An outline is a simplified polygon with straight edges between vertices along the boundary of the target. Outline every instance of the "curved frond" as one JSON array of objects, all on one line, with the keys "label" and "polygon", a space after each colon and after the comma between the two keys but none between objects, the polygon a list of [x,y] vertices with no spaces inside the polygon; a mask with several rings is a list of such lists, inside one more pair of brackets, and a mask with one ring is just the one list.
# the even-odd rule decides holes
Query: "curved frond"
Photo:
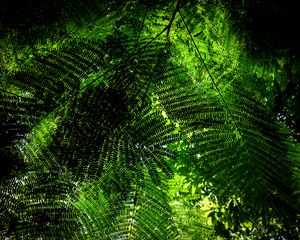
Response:
[{"label": "curved frond", "polygon": [[33,238],[72,238],[74,231],[78,226],[75,215],[70,204],[67,203],[67,195],[74,190],[74,183],[72,183],[68,174],[38,173],[31,172],[25,175],[13,178],[4,184],[4,182],[1,183],[1,210],[0,225],[1,227],[0,236],[4,238],[11,238],[15,239],[22,238],[28,239]]},{"label": "curved frond", "polygon": [[143,183],[138,186],[133,187],[124,199],[116,202],[114,192],[108,197],[101,190],[101,183],[97,189],[97,184],[92,186],[93,192],[89,187],[83,188],[74,204],[81,214],[80,221],[84,233],[77,237],[80,239],[153,239],[174,239],[176,236],[176,227],[173,222],[171,209],[168,205],[167,199],[161,188],[153,184],[148,176]]}]

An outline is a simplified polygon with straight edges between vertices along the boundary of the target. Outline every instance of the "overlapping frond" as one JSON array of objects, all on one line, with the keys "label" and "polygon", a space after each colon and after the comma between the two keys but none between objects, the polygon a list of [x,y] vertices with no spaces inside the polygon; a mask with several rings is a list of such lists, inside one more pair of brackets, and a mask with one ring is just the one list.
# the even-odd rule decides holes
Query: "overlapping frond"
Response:
[{"label": "overlapping frond", "polygon": [[167,198],[160,188],[154,184],[148,176],[141,182],[134,186],[128,186],[131,190],[127,192],[126,196],[121,200],[116,200],[117,196],[112,193],[108,196],[102,192],[101,182],[92,186],[92,192],[90,187],[84,187],[81,191],[78,198],[73,203],[81,216],[80,221],[83,232],[78,238],[87,239],[174,239],[177,233],[175,224],[172,219],[172,211],[168,203]]},{"label": "overlapping frond", "polygon": [[231,98],[226,100],[230,113],[228,122],[218,128],[212,128],[204,131],[200,131],[195,141],[199,143],[203,137],[205,140],[196,147],[203,148],[204,152],[199,158],[208,168],[210,179],[220,185],[218,188],[225,194],[237,195],[242,194],[246,202],[259,213],[267,211],[271,202],[275,211],[280,211],[285,203],[285,213],[281,213],[280,216],[285,217],[289,214],[294,214],[292,207],[293,205],[292,195],[293,191],[288,187],[292,186],[292,172],[290,159],[288,157],[288,150],[289,146],[286,141],[287,135],[282,132],[280,127],[263,108],[259,106],[259,103],[254,101],[250,94],[244,90],[237,95],[232,90],[230,93]]},{"label": "overlapping frond", "polygon": [[[135,43],[118,36],[116,38],[112,36],[109,42],[81,40],[83,39],[68,40],[69,45],[60,47],[56,50],[51,51],[44,56],[35,56],[31,66],[22,70],[13,73],[9,76],[8,83],[25,91],[47,108],[38,117],[35,123],[31,122],[32,129],[25,134],[22,140],[12,145],[17,147],[19,155],[24,161],[33,175],[25,181],[20,180],[24,186],[22,197],[27,196],[29,202],[25,199],[24,205],[30,205],[24,214],[20,209],[20,215],[25,214],[29,224],[35,224],[39,231],[24,223],[20,229],[7,230],[10,226],[5,226],[5,236],[32,237],[48,237],[52,234],[59,236],[63,231],[55,233],[55,224],[64,229],[63,224],[54,221],[47,213],[63,212],[61,208],[55,205],[57,201],[51,185],[61,188],[51,179],[45,178],[45,185],[39,182],[39,175],[48,174],[52,179],[52,174],[59,169],[70,169],[76,180],[95,179],[101,177],[103,182],[102,189],[106,195],[112,195],[116,196],[112,202],[117,203],[124,200],[132,188],[127,189],[127,185],[136,184],[144,178],[144,172],[148,172],[156,183],[160,183],[160,178],[157,168],[159,168],[168,176],[172,176],[172,171],[164,159],[168,157],[173,157],[173,153],[166,149],[165,145],[179,138],[173,133],[174,125],[165,126],[166,122],[161,114],[151,111],[151,101],[147,98],[148,89],[153,80],[149,77],[158,67],[157,60],[163,61],[165,44],[152,43],[141,41],[142,47],[136,55]],[[32,220],[37,213],[43,217],[42,226]],[[76,216],[69,215],[70,221],[76,220]],[[4,205],[13,200],[4,198]],[[21,112],[20,106],[16,103],[15,108]],[[17,184],[18,179],[14,178],[10,181]],[[33,112],[39,114],[37,107]],[[35,191],[35,185],[40,189]],[[12,206],[12,211],[18,207]],[[161,227],[157,234],[161,234]],[[146,167],[146,171],[141,170]]]},{"label": "overlapping frond", "polygon": [[[266,223],[274,216],[284,221],[294,221],[297,212],[295,208],[298,186],[292,182],[299,174],[299,155],[287,131],[272,115],[248,82],[247,68],[238,63],[239,55],[235,51],[239,43],[231,33],[224,13],[213,4],[204,1],[203,8],[198,1],[181,1],[170,3],[139,1],[121,1],[119,6],[114,6],[113,2],[100,4],[92,2],[84,7],[87,17],[82,19],[70,16],[70,26],[75,25],[71,34],[66,34],[63,39],[47,50],[41,52],[36,45],[26,64],[7,70],[0,91],[0,155],[6,159],[7,167],[1,172],[0,221],[0,237],[20,239],[175,239],[177,232],[168,201],[161,188],[162,178],[171,178],[178,165],[186,167],[195,181],[208,181],[220,201],[229,197],[237,198],[253,212],[252,217],[263,217]],[[106,14],[109,7],[113,7],[110,17]],[[93,15],[99,7],[99,15]],[[90,26],[89,21],[96,25]]]},{"label": "overlapping frond", "polygon": [[[171,119],[179,119],[183,130],[186,126],[194,126],[191,131],[187,133],[187,138],[191,137],[191,142],[186,142],[194,154],[196,167],[208,180],[215,183],[221,196],[242,195],[245,204],[249,204],[256,213],[267,216],[270,206],[277,216],[292,219],[296,214],[293,196],[292,181],[293,170],[288,153],[289,146],[287,133],[283,132],[280,125],[264,107],[262,102],[257,100],[253,94],[254,88],[248,89],[249,84],[242,85],[238,80],[233,79],[229,82],[219,86],[219,73],[213,65],[219,62],[212,56],[212,62],[207,61],[207,56],[220,52],[212,47],[207,53],[203,51],[202,45],[203,40],[196,39],[193,35],[193,24],[189,22],[190,16],[184,12],[180,13],[181,23],[185,28],[186,36],[179,34],[179,38],[186,39],[189,43],[187,47],[191,56],[186,57],[182,51],[184,59],[181,63],[188,64],[192,59],[197,70],[197,65],[207,74],[207,78],[194,80],[194,86],[200,86],[205,97],[193,94],[188,83],[182,88],[189,92],[181,95],[178,87],[172,91],[170,87],[163,86],[167,91],[161,91],[162,97],[161,104]],[[234,72],[240,77],[246,77],[245,81],[249,79],[243,68],[237,65],[233,68],[227,60],[224,71]],[[196,71],[192,68],[187,68],[183,79],[194,78]],[[223,45],[224,41],[215,41],[214,44]],[[233,55],[227,51],[226,57],[230,59]],[[213,91],[206,86],[210,83]],[[182,156],[187,162],[191,159]],[[199,119],[203,119],[201,125],[200,123]],[[197,90],[198,94],[202,91]]]},{"label": "overlapping frond", "polygon": [[16,239],[23,238],[27,239],[38,238],[44,238],[48,239],[55,238],[71,238],[78,226],[75,215],[70,204],[66,201],[69,193],[75,191],[74,184],[71,180],[69,175],[65,173],[53,172],[30,172],[25,175],[13,178],[6,182],[1,183],[1,208],[0,227],[1,225],[0,235],[1,239],[5,239],[9,238]]}]

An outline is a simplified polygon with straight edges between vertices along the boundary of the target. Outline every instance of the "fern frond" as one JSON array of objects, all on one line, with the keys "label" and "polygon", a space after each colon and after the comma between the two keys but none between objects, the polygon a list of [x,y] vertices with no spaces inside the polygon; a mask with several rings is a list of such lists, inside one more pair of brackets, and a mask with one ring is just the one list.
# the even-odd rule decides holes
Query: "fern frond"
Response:
[{"label": "fern frond", "polygon": [[[215,183],[221,196],[227,196],[240,195],[247,204],[259,214],[268,215],[268,203],[272,203],[274,214],[282,218],[296,214],[292,196],[291,181],[292,171],[287,152],[289,147],[286,143],[287,136],[281,132],[280,127],[260,105],[247,91],[247,89],[231,84],[220,86],[216,80],[214,70],[211,66],[212,62],[207,62],[205,55],[211,54],[201,52],[201,42],[196,40],[192,33],[193,23],[188,21],[190,15],[183,15],[180,11],[181,22],[185,28],[189,39],[183,38],[190,42],[188,46],[189,51],[195,54],[191,58],[198,61],[198,65],[208,74],[208,79],[202,80],[203,91],[207,101],[202,102],[201,96],[192,93],[188,79],[192,80],[195,73],[187,74],[194,69],[186,69],[183,75],[186,80],[181,86],[181,90],[175,89],[170,87],[160,92],[162,105],[171,119],[177,119],[187,134],[187,139],[191,136],[191,143],[187,142],[188,146],[194,154],[196,167],[208,180]],[[205,84],[208,80],[216,92],[209,90],[210,94],[205,93],[208,89]],[[206,120],[207,124],[196,124],[201,118]],[[242,77],[244,73],[238,68],[234,68]],[[187,97],[185,101],[181,100],[183,96]],[[188,91],[181,95],[180,91]],[[283,208],[286,212],[285,214],[281,212]],[[180,78],[180,73],[176,78]],[[280,206],[284,204],[284,208]]]},{"label": "fern frond", "polygon": [[[245,204],[246,204],[257,213],[267,216],[271,204],[277,216],[284,218],[295,214],[292,193],[292,171],[290,161],[287,154],[289,146],[286,142],[287,136],[281,132],[280,127],[267,113],[263,108],[256,104],[250,94],[243,90],[243,93],[237,94],[231,90],[230,94],[230,98],[226,98],[231,114],[227,123],[216,128],[212,127],[205,130],[196,132],[195,137],[192,141],[195,145],[195,152],[199,152],[198,158],[204,171],[204,176],[207,176],[209,181],[213,182],[217,188],[221,196],[241,196]],[[232,128],[232,116],[236,124]],[[202,148],[204,152],[198,151]]]},{"label": "fern frond", "polygon": [[56,238],[59,236],[65,238],[72,238],[74,231],[78,226],[74,212],[72,210],[71,205],[66,202],[67,196],[74,188],[74,183],[71,182],[70,175],[66,174],[43,173],[39,171],[38,175],[32,172],[23,176],[19,176],[11,179],[7,182],[1,182],[1,195],[0,199],[1,205],[1,215],[0,219],[1,233],[0,237],[13,238]]},{"label": "fern frond", "polygon": [[5,72],[0,92],[0,156],[4,157],[8,165],[1,176],[0,189],[3,193],[0,197],[0,234],[7,238],[76,239],[173,239],[177,237],[177,231],[172,216],[172,210],[162,189],[163,178],[172,178],[174,172],[186,167],[185,178],[192,178],[194,186],[205,180],[220,203],[226,205],[229,198],[236,199],[243,205],[243,209],[250,209],[254,220],[263,219],[266,226],[275,218],[282,222],[293,223],[299,211],[295,208],[299,190],[292,180],[297,179],[299,156],[287,131],[276,120],[265,106],[261,93],[255,94],[248,67],[241,60],[241,44],[231,30],[227,14],[219,9],[216,2],[198,1],[175,1],[167,2],[142,0],[101,3],[94,1],[76,6],[70,4],[63,14],[66,22],[61,28],[65,32],[60,40],[51,40],[54,44],[33,41],[14,45],[27,47],[21,52],[22,64],[16,64],[17,54],[11,62],[4,59],[15,49],[7,49],[0,66]]},{"label": "fern frond", "polygon": [[89,239],[149,239],[174,239],[176,236],[176,228],[172,220],[170,207],[168,205],[167,199],[161,189],[152,183],[148,176],[141,185],[133,187],[124,199],[117,202],[109,200],[114,198],[113,192],[108,198],[101,190],[101,187],[97,189],[96,185],[93,185],[93,192],[87,186],[82,189],[78,199],[74,202],[74,206],[79,210],[81,215],[80,220],[84,233],[78,238]]}]

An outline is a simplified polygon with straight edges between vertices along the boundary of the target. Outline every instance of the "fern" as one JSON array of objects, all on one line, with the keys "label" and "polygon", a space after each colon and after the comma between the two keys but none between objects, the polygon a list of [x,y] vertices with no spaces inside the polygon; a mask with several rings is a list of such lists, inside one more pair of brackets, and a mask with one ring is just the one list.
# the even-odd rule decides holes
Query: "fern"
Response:
[{"label": "fern", "polygon": [[88,239],[156,239],[173,239],[176,235],[176,228],[171,217],[171,209],[168,205],[166,196],[161,192],[160,188],[154,185],[148,177],[141,183],[141,182],[134,186],[129,187],[133,190],[127,192],[126,196],[120,201],[115,192],[107,196],[101,190],[103,187],[101,181],[94,184],[91,187],[85,186],[80,192],[78,200],[72,201],[76,208],[81,214],[80,220],[85,235],[80,235],[79,238]]},{"label": "fern", "polygon": [[[22,66],[1,66],[5,80],[1,84],[0,98],[1,118],[0,152],[8,166],[1,172],[0,221],[0,232],[2,238],[83,239],[175,239],[179,235],[175,219],[180,219],[180,211],[171,204],[165,193],[165,179],[172,179],[175,172],[184,174],[187,181],[192,181],[193,191],[204,182],[209,188],[209,194],[215,194],[219,204],[224,206],[233,199],[238,199],[244,209],[250,209],[248,221],[262,221],[266,229],[274,219],[283,223],[285,228],[296,223],[299,200],[299,155],[289,132],[283,124],[279,123],[265,104],[255,85],[250,82],[252,74],[242,57],[243,46],[232,32],[225,12],[215,3],[181,0],[168,3],[141,1],[121,1],[119,7],[112,2],[99,4],[93,1],[86,5],[74,9],[74,15],[70,15],[72,7],[64,12],[66,34],[49,45],[40,43],[28,44],[31,56],[22,62]],[[81,8],[85,13],[76,15]]]},{"label": "fern", "polygon": [[66,201],[66,195],[74,190],[74,185],[70,180],[70,175],[52,171],[51,173],[39,172],[30,172],[23,176],[19,176],[11,179],[7,182],[1,182],[1,237],[17,239],[20,238],[53,238],[67,236],[71,236],[73,231],[77,228],[77,224],[75,216],[71,207]]}]

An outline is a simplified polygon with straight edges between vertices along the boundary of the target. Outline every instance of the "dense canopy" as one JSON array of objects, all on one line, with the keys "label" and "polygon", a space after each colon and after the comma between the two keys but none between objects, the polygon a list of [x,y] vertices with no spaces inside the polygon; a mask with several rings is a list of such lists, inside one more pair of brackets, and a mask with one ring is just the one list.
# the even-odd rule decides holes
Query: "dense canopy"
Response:
[{"label": "dense canopy", "polygon": [[0,5],[0,78],[0,239],[234,239],[299,239],[300,169],[300,146],[299,41],[297,16],[299,3],[286,4],[275,1],[242,1],[201,0],[153,1],[139,0],[115,1],[47,0],[43,1],[2,1]]}]

